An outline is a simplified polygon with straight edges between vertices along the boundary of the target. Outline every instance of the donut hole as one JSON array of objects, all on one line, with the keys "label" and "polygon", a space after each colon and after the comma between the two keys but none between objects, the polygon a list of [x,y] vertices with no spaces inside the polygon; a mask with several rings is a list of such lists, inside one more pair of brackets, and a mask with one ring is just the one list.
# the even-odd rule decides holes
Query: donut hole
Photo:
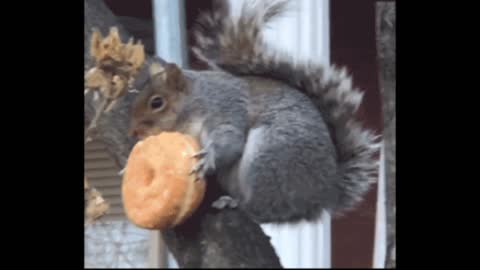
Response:
[{"label": "donut hole", "polygon": [[155,177],[155,171],[153,167],[147,162],[144,161],[139,163],[135,165],[138,166],[136,170],[136,176],[138,183],[138,185],[143,187],[147,187],[151,185]]}]

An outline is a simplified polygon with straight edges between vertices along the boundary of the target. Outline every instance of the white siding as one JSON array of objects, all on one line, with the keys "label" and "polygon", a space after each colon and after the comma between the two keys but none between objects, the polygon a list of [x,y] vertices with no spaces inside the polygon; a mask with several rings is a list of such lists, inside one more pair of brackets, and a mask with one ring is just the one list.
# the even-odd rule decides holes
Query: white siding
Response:
[{"label": "white siding", "polygon": [[113,160],[108,154],[104,145],[101,142],[93,141],[88,143],[85,147],[84,159],[85,173],[89,182],[89,185],[99,190],[106,201],[110,204],[110,208],[102,220],[121,220],[125,218],[121,195],[121,177],[117,174],[120,170]]},{"label": "white siding", "polygon": [[85,268],[143,268],[148,266],[149,235],[149,231],[138,228],[129,221],[126,218],[123,206],[121,192],[121,186],[122,178],[118,174],[120,169],[106,151],[106,147],[102,142],[96,141],[92,141],[85,146],[84,160],[85,168],[85,173],[89,181],[89,185],[99,190],[106,201],[111,205],[105,216],[85,228]]}]

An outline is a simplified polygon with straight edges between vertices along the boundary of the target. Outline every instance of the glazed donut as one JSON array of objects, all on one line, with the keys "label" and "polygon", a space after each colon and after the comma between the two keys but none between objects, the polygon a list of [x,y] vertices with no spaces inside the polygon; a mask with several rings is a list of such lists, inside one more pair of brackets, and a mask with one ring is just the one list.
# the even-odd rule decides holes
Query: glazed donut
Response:
[{"label": "glazed donut", "polygon": [[196,140],[191,136],[175,132],[163,132],[158,135],[148,137],[135,145],[129,156],[122,183],[122,195],[124,208],[128,219],[138,226],[147,229],[163,229],[170,228],[182,223],[198,208],[205,194],[206,182],[202,179],[195,181],[195,174],[190,174],[197,160],[193,155],[199,151],[200,147]]}]

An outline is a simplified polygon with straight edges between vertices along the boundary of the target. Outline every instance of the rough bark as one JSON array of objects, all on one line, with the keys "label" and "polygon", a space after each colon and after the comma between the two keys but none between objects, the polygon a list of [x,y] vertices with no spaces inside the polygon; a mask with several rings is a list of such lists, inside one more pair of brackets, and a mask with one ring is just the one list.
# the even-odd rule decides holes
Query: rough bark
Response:
[{"label": "rough bark", "polygon": [[384,128],[385,166],[386,188],[386,205],[387,227],[387,246],[385,264],[387,268],[396,268],[396,212],[396,162],[395,158],[396,148],[396,132],[395,89],[396,70],[395,66],[396,56],[395,52],[396,46],[396,31],[395,2],[384,2],[382,3],[377,3],[377,33],[378,55],[380,75],[380,85],[383,98]]},{"label": "rough bark", "polygon": [[[176,259],[180,267],[203,268],[215,268],[219,267],[232,268],[281,268],[281,264],[268,238],[263,232],[259,225],[250,220],[243,212],[236,210],[215,211],[209,206],[217,190],[209,183],[206,198],[198,211],[183,225],[171,230],[163,232],[164,239],[169,249]],[[107,146],[108,150],[120,167],[124,167],[130,151],[136,141],[127,136],[129,117],[129,108],[136,94],[129,92],[109,114],[102,116],[99,122],[95,139],[103,141]],[[85,0],[85,69],[89,67],[89,56],[88,52],[91,29],[96,26],[105,36],[111,26],[118,26],[123,40],[127,40],[130,35],[101,0]],[[88,125],[94,114],[94,102],[90,94],[85,97],[85,125]]]}]

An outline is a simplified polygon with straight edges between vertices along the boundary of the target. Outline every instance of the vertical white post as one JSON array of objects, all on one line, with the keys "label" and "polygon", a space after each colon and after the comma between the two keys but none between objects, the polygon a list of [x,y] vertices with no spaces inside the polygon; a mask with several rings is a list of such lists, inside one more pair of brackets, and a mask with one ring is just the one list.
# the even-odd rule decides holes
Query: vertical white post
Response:
[{"label": "vertical white post", "polygon": [[[185,5],[184,0],[152,0],[155,35],[155,51],[156,55],[168,62],[174,63],[182,67],[188,67],[186,38],[185,13]],[[165,245],[162,240],[160,232],[156,231],[151,231],[151,241],[149,266],[153,268],[179,268],[174,259],[168,252]]]},{"label": "vertical white post", "polygon": [[[321,6],[322,18],[322,26],[321,30],[322,34],[321,44],[321,59],[325,65],[330,65],[330,0],[325,0],[320,2]],[[328,213],[324,213],[323,220],[322,218],[324,235],[323,238],[323,250],[324,255],[323,258],[324,260],[322,265],[326,268],[331,268],[331,218]]]},{"label": "vertical white post", "polygon": [[149,236],[150,245],[148,259],[148,264],[149,268],[161,268],[165,267],[166,263],[166,248],[164,244],[161,239],[161,235],[159,231],[150,231],[150,238]]},{"label": "vertical white post", "polygon": [[373,268],[385,268],[386,244],[386,198],[385,169],[384,144],[382,144],[380,158],[380,164],[378,185],[377,192],[377,208],[376,219],[375,236],[374,249]]},{"label": "vertical white post", "polygon": [[153,11],[155,35],[155,49],[156,55],[169,62],[172,62],[185,68],[188,62],[187,58],[185,15],[185,6],[184,0],[153,0]]},{"label": "vertical white post", "polygon": [[[330,64],[330,0],[299,0],[292,2],[291,10],[283,17],[273,21],[268,29],[264,33],[266,41],[272,46],[289,53],[297,60],[312,60],[326,64]],[[279,225],[267,224],[261,225],[265,233],[271,237],[271,241],[281,261],[284,268],[331,268],[331,218],[326,212],[318,222],[305,222],[295,225]],[[231,6],[232,14],[238,15],[244,1],[252,0],[229,0]]]}]

